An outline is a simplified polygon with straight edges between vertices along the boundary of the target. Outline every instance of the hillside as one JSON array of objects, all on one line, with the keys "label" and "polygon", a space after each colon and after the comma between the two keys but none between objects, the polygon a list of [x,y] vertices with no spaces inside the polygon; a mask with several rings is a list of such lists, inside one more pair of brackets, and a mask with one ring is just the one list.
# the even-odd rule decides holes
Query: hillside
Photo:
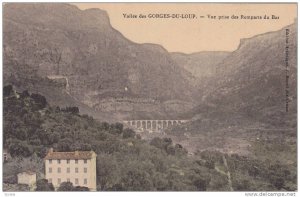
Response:
[{"label": "hillside", "polygon": [[[34,70],[38,77],[45,78],[54,76],[64,78],[69,81],[66,90],[73,97],[83,104],[93,108],[106,98],[129,98],[133,100],[138,99],[152,99],[162,102],[173,100],[193,102],[193,87],[186,78],[187,72],[177,65],[166,50],[161,46],[153,44],[137,44],[128,40],[120,33],[111,27],[107,13],[98,9],[79,10],[76,6],[65,4],[17,4],[11,3],[5,5],[3,11],[4,71],[5,75],[4,81],[11,83],[16,83],[12,80],[7,75],[14,75],[17,70],[9,67],[12,61],[24,66],[27,71]],[[132,110],[127,111],[128,103],[121,103],[121,110],[131,114]],[[158,108],[168,108],[166,103]],[[34,76],[25,75],[26,79]],[[115,108],[109,108],[110,113]],[[145,106],[145,110],[152,108]]]},{"label": "hillside", "polygon": [[43,158],[51,146],[57,151],[92,150],[97,153],[97,191],[177,191],[212,190],[218,187],[219,190],[226,188],[227,182],[223,175],[214,170],[204,165],[197,164],[194,159],[188,158],[186,150],[179,144],[174,144],[170,138],[155,138],[149,143],[141,139],[140,136],[130,129],[123,128],[123,125],[119,123],[111,124],[96,121],[91,116],[80,114],[76,106],[66,108],[52,107],[47,101],[44,96],[26,91],[20,93],[16,91],[9,85],[4,87],[4,147],[12,157],[12,158],[5,162],[3,168],[4,175],[5,191],[17,191],[23,188],[16,184],[16,174],[23,171],[29,170],[37,172],[37,178],[40,179],[44,177],[44,167]]},{"label": "hillside", "polygon": [[[274,162],[281,161],[295,167],[296,163],[297,99],[296,81],[297,65],[296,61],[297,57],[297,29],[295,23],[278,31],[272,32],[241,40],[240,46],[218,65],[219,72],[207,82],[207,88],[201,90],[203,97],[199,101],[201,104],[192,111],[193,117],[193,121],[169,132],[169,135],[185,146],[191,151],[211,149],[229,153],[236,153]],[[288,42],[289,49],[288,54],[289,69],[288,74],[289,97],[288,98],[288,111],[286,111],[286,68],[285,63],[286,37],[286,29],[289,29]]]},{"label": "hillside", "polygon": [[[55,151],[94,150],[97,154],[97,191],[228,191],[232,190],[241,191],[268,191],[281,190],[296,191],[296,172],[288,165],[274,164],[236,155],[229,155],[214,151],[197,152],[194,156],[188,156],[187,152],[183,146],[175,143],[169,138],[162,138],[156,137],[149,141],[142,140],[140,136],[130,129],[125,128],[119,123],[112,124],[96,121],[93,117],[81,114],[76,106],[65,108],[54,107],[49,104],[44,96],[26,91],[17,92],[9,85],[4,87],[3,94],[4,109],[3,113],[4,117],[3,141],[4,147],[12,157],[3,163],[3,188],[5,192],[28,191],[28,187],[16,183],[16,174],[28,170],[37,172],[37,180],[44,181],[44,163],[43,159],[49,148],[53,147]],[[48,192],[52,187],[42,189]],[[232,176],[228,176],[228,171]]]},{"label": "hillside", "polygon": [[[266,123],[278,127],[293,127],[296,125],[290,125],[288,121],[295,122],[296,114],[296,103],[297,99],[296,82],[297,65],[296,61],[297,57],[297,32],[296,23],[277,31],[259,35],[252,38],[241,40],[241,44],[237,50],[231,53],[221,65],[220,70],[215,79],[219,79],[210,83],[210,88],[204,93],[203,102],[214,107],[212,109],[229,113],[229,112],[238,113],[244,115],[249,119]],[[288,98],[289,105],[286,113],[286,67],[285,62],[286,56],[285,47],[289,46],[288,57],[288,86],[289,91]],[[288,42],[288,46],[286,43],[286,29],[289,29]]]}]

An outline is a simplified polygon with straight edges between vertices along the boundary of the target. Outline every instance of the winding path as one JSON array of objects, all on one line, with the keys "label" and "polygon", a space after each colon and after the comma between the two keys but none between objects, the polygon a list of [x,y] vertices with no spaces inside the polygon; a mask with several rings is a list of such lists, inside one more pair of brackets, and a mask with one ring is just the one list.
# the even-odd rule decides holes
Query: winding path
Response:
[{"label": "winding path", "polygon": [[230,190],[230,191],[234,191],[232,185],[231,175],[228,167],[227,161],[224,155],[223,156],[223,162],[225,167],[226,167],[227,171],[226,175],[227,173],[228,182]]}]

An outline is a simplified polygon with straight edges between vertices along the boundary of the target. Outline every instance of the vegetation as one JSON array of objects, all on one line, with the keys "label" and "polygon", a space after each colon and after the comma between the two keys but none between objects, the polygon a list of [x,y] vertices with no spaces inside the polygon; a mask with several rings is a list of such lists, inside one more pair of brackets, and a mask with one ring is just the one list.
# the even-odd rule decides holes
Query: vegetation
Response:
[{"label": "vegetation", "polygon": [[47,183],[49,182],[45,179],[39,179],[38,181],[37,179],[36,187],[36,191],[54,191],[54,188],[52,183]]},{"label": "vegetation", "polygon": [[[6,85],[4,99],[4,144],[13,158],[8,162],[4,163],[4,180],[15,182],[16,173],[34,168],[38,173],[37,191],[53,191],[53,185],[41,178],[44,172],[43,159],[51,146],[57,151],[92,150],[97,153],[97,190],[106,191],[204,191],[227,190],[231,187],[235,190],[295,190],[295,174],[287,171],[282,165],[268,167],[266,163],[261,163],[238,156],[227,156],[228,167],[224,165],[222,153],[214,152],[203,152],[189,158],[186,150],[179,144],[174,144],[171,138],[153,138],[149,143],[141,139],[140,135],[136,135],[134,131],[123,127],[122,123],[109,124],[105,122],[99,122],[87,115],[81,115],[77,107],[71,107],[63,108],[50,106],[42,95],[36,94],[31,94],[26,91],[19,93],[15,92],[11,87]],[[61,183],[58,191],[87,191],[82,187],[75,187],[69,183]],[[232,174],[232,186],[228,183],[227,170]]]},{"label": "vegetation", "polygon": [[62,182],[57,190],[58,191],[89,191],[89,188],[85,187],[79,186],[74,187],[72,183],[70,182]]},{"label": "vegetation", "polygon": [[[286,165],[276,162],[275,163],[268,160],[264,161],[251,158],[244,156],[240,156],[236,154],[229,155],[218,152],[205,151],[197,154],[202,160],[198,160],[198,164],[206,166],[207,162],[215,164],[215,168],[220,172],[226,174],[229,170],[233,190],[238,191],[273,191],[280,190],[295,191],[297,188],[297,179],[296,168],[290,165]],[[226,160],[227,166],[225,165],[224,160]]]}]

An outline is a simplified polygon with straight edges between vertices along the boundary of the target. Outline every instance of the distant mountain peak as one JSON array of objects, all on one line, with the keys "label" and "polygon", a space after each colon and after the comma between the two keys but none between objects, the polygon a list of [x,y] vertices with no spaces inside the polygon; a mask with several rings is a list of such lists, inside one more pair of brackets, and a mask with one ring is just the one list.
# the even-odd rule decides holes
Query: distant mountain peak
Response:
[{"label": "distant mountain peak", "polygon": [[[285,29],[292,29],[294,33],[296,30],[297,19],[295,19],[295,21],[291,24],[284,27],[278,30],[271,31],[267,32],[252,36],[248,38],[241,38],[240,41],[239,45],[235,51],[238,50],[243,47],[247,44],[252,42],[255,39],[260,39],[264,41],[266,41],[266,39],[268,37],[276,36],[277,31],[278,32],[282,32]],[[271,39],[267,39],[268,40],[271,42],[273,41]]]},{"label": "distant mountain peak", "polygon": [[105,11],[96,8],[84,10],[80,10],[77,6],[65,3],[8,3],[4,5],[3,14],[3,18],[6,19],[12,20],[16,22],[20,22],[25,21],[29,24],[34,25],[46,25],[47,27],[60,28],[62,27],[70,29],[79,29],[83,27],[99,28],[106,26],[110,26],[109,16]]}]

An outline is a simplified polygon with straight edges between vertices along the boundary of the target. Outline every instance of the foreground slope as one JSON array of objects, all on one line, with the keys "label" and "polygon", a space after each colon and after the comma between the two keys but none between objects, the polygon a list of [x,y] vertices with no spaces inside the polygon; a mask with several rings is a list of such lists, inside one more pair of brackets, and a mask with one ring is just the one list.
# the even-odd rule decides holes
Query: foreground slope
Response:
[{"label": "foreground slope", "polygon": [[[179,144],[174,144],[170,138],[155,138],[148,142],[140,138],[140,136],[130,129],[124,129],[121,123],[111,124],[96,121],[90,116],[80,114],[77,107],[60,108],[49,105],[44,96],[26,91],[17,92],[9,85],[4,87],[4,111],[3,146],[11,156],[3,165],[3,184],[4,191],[28,191],[28,188],[21,184],[17,184],[17,174],[28,170],[36,172],[38,181],[44,178],[44,163],[43,158],[51,146],[57,151],[92,150],[97,153],[97,191],[104,191],[228,191],[232,190],[243,191],[265,191],[284,190],[292,191],[296,190],[296,171],[289,165],[275,164],[236,155],[229,155],[218,152],[199,152],[193,156],[188,156],[184,147]],[[41,191],[51,190],[51,187],[40,188]],[[63,184],[66,180],[62,179]]]}]

